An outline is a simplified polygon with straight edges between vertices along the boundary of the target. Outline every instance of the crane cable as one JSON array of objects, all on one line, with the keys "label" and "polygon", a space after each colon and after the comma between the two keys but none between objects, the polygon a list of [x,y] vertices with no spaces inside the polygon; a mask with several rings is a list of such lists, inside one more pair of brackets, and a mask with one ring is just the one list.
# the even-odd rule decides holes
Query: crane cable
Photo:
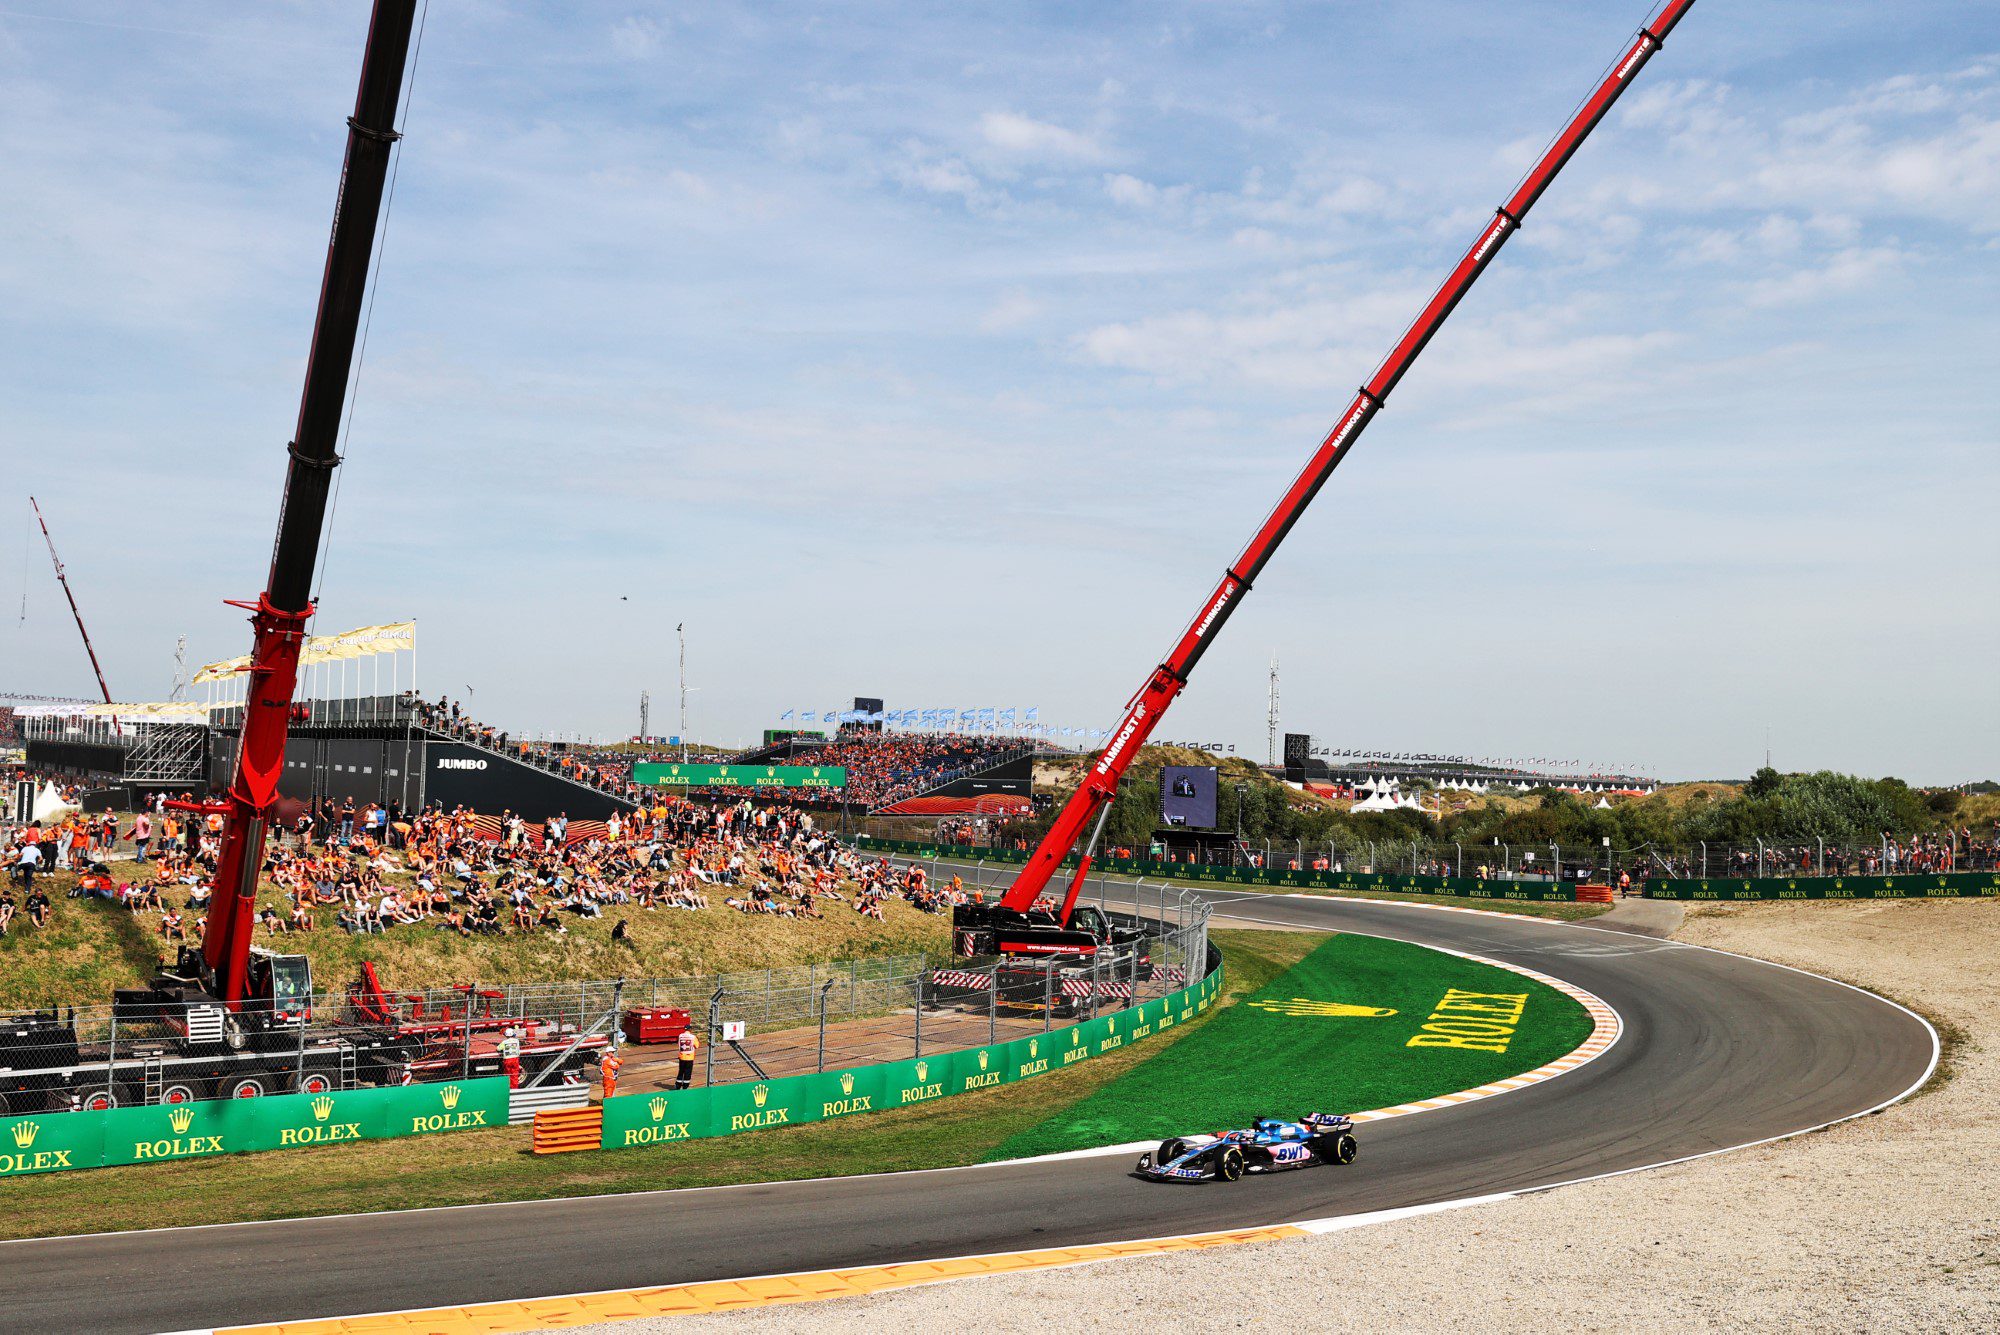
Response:
[{"label": "crane cable", "polygon": [[[376,297],[387,244],[400,165],[403,137],[407,132],[430,0],[424,0],[401,102],[401,122],[393,149],[389,181],[384,202],[356,359],[337,456],[344,463],[349,452]],[[321,557],[312,598],[313,615],[306,632],[311,632],[331,562],[335,524],[344,472],[336,468],[333,478],[332,492],[321,534]]]}]

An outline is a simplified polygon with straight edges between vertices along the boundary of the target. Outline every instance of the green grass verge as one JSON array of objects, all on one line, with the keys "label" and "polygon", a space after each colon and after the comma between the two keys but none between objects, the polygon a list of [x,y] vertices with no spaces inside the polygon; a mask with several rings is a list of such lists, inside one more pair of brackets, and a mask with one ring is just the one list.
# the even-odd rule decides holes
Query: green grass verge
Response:
[{"label": "green grass verge", "polygon": [[715,1140],[541,1158],[526,1153],[526,1129],[464,1133],[10,1179],[0,1183],[0,1237],[10,1238],[613,1193],[944,1167],[977,1162],[997,1143],[1035,1127],[1054,1109],[1074,1103],[1148,1059],[1202,1032],[1236,999],[1265,987],[1302,959],[1321,938],[1298,932],[1228,931],[1214,933],[1228,961],[1222,1005],[1192,1022],[1127,1049],[1023,1082],[898,1110]]},{"label": "green grass verge", "polygon": [[[1580,1004],[1561,992],[1515,973],[1398,941],[1346,934],[1327,940],[1293,968],[1195,1032],[1030,1128],[1005,1139],[988,1156],[997,1159],[1160,1138],[1180,1132],[1246,1125],[1255,1115],[1294,1117],[1306,1111],[1348,1112],[1385,1107],[1466,1089],[1533,1069],[1578,1047],[1591,1033],[1592,1022]],[[1504,1046],[1504,1052],[1409,1044],[1441,1041],[1423,1028],[1449,990],[1527,998],[1512,1033],[1504,1037],[1457,1035],[1460,1041]],[[1394,1014],[1312,1014],[1313,1004],[1332,1002]],[[1462,1021],[1491,1018],[1475,1010],[1452,1018]],[[1504,1003],[1482,1003],[1494,1010],[1509,1010]]]}]

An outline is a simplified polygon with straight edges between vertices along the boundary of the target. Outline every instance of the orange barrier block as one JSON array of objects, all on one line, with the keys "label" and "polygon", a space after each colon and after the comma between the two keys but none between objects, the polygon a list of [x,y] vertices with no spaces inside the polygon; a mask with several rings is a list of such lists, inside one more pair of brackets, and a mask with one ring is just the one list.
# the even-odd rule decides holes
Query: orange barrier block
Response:
[{"label": "orange barrier block", "polygon": [[539,1111],[534,1115],[532,1134],[532,1152],[538,1155],[576,1152],[600,1149],[603,1115],[601,1105],[584,1108]]},{"label": "orange barrier block", "polygon": [[1608,885],[1585,884],[1577,887],[1576,896],[1577,902],[1592,903],[1614,903],[1614,889]]}]

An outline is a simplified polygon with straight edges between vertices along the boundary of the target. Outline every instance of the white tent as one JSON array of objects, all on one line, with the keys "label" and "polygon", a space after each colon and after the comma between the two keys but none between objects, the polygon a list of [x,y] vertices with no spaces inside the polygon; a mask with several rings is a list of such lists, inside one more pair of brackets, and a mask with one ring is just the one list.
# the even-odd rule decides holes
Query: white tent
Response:
[{"label": "white tent", "polygon": [[65,800],[51,781],[45,784],[35,798],[32,807],[32,820],[38,823],[59,819],[68,812],[80,809],[77,804]]}]

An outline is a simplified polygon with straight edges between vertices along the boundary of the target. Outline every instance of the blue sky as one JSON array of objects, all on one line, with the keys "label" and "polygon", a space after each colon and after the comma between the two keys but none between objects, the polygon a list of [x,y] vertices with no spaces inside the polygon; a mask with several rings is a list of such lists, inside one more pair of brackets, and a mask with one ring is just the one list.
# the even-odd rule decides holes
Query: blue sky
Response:
[{"label": "blue sky", "polygon": [[[689,624],[693,732],[725,740],[861,693],[902,705],[1038,705],[1043,720],[1105,728],[1393,337],[1643,15],[1635,5],[1388,4],[436,6],[425,33],[331,548],[320,630],[417,616],[427,686],[476,689],[480,712],[511,727],[630,731],[642,688],[666,718],[677,621]],[[1598,759],[1678,777],[1741,774],[1761,760],[1768,725],[1778,761],[1953,782],[2000,772],[1993,502],[2000,489],[2000,56],[1963,5],[1702,2],[1455,316],[1278,556],[1162,730],[1263,754],[1265,666],[1282,659],[1285,725],[1339,746]],[[364,4],[0,4],[0,432],[7,591],[0,689],[85,694],[88,671],[29,523],[25,492],[41,497],[120,697],[164,696],[178,633],[198,660],[243,652],[248,634],[221,598],[254,596],[263,575],[366,15]]]}]

